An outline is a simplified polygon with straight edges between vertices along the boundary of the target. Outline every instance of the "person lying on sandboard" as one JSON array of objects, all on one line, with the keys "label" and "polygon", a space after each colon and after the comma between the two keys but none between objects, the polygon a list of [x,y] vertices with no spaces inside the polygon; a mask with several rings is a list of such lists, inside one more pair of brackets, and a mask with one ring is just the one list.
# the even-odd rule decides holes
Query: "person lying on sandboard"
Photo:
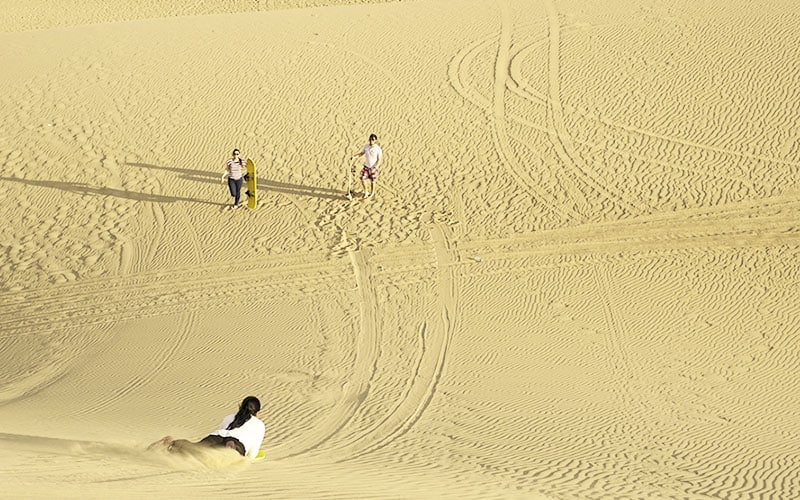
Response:
[{"label": "person lying on sandboard", "polygon": [[167,436],[153,444],[147,449],[152,449],[160,445],[165,446],[168,451],[175,453],[191,452],[197,450],[208,448],[228,448],[236,450],[241,456],[254,459],[258,457],[259,451],[265,432],[265,424],[257,417],[261,407],[259,399],[253,396],[248,396],[241,402],[237,413],[226,416],[222,421],[219,428],[198,442],[194,442],[184,439],[175,439],[171,436]]}]

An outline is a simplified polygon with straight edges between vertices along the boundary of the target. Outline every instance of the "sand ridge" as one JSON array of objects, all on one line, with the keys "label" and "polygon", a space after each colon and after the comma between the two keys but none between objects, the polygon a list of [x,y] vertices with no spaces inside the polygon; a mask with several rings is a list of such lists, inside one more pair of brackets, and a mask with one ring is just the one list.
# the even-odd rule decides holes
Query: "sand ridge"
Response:
[{"label": "sand ridge", "polygon": [[[606,2],[487,0],[388,2],[289,0],[190,4],[170,2],[7,4],[0,32],[0,73],[0,255],[0,462],[9,496],[114,497],[165,496],[311,498],[789,498],[800,496],[797,321],[800,238],[800,130],[797,89],[798,11],[792,2]],[[184,458],[145,449],[163,435],[202,438],[248,393],[261,397],[266,430],[263,461],[243,462],[224,452]],[[234,146],[259,165],[259,209],[233,211],[220,174]],[[375,132],[385,152],[376,198],[348,201],[344,194],[357,163],[347,160]]]}]

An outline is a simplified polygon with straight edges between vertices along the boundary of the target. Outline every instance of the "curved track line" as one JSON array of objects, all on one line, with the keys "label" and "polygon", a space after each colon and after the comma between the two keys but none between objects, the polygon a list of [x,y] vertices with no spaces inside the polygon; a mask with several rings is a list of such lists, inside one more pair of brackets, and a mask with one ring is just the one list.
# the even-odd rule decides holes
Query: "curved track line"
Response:
[{"label": "curved track line", "polygon": [[373,425],[352,436],[338,448],[348,447],[357,449],[338,461],[351,460],[371,453],[388,445],[406,433],[417,423],[432,401],[442,378],[450,344],[460,322],[460,296],[455,274],[451,246],[452,236],[449,232],[449,227],[438,224],[430,229],[437,261],[437,276],[439,284],[440,321],[430,329],[424,323],[420,330],[421,351],[408,387],[393,409]]},{"label": "curved track line", "polygon": [[[0,338],[47,333],[64,327],[96,325],[202,308],[206,304],[231,296],[253,286],[261,292],[279,291],[284,294],[327,293],[320,283],[329,283],[332,288],[350,287],[339,262],[327,260],[311,263],[302,261],[280,267],[282,262],[299,260],[269,258],[250,261],[244,264],[212,264],[161,272],[152,272],[120,278],[102,278],[21,293],[0,293]],[[786,195],[764,200],[748,200],[713,209],[703,208],[624,220],[612,223],[585,225],[506,238],[480,241],[464,241],[460,250],[481,253],[484,258],[503,259],[546,255],[595,254],[624,249],[625,253],[706,246],[728,246],[732,247],[797,244],[800,202],[795,195]],[[422,255],[417,248],[391,251],[394,258],[385,262],[407,261],[403,255]],[[434,264],[424,263],[406,270],[421,276]],[[242,279],[254,272],[261,278],[255,286]],[[299,292],[300,285],[313,285],[315,292]],[[27,319],[23,325],[17,320],[21,316]]]},{"label": "curved track line", "polygon": [[29,367],[25,374],[24,378],[16,380],[0,385],[0,407],[12,402],[20,398],[29,396],[37,393],[45,389],[65,376],[68,368],[80,355],[73,352],[66,352],[50,358],[47,364],[41,364],[35,367]]},{"label": "curved track line", "polygon": [[[548,96],[537,92],[525,83],[521,70],[522,60],[528,57],[528,53],[538,48],[540,44],[547,40],[541,39],[522,49],[513,57],[511,65],[511,79],[509,85],[509,89],[520,98],[539,105],[549,106]],[[704,169],[699,169],[688,166],[682,166],[610,147],[604,146],[605,150],[627,157],[638,159],[667,168],[707,177],[730,180],[739,183],[754,192],[755,188],[752,181],[740,176],[733,176]],[[699,144],[690,144],[678,138],[666,136],[658,137],[653,133],[640,129],[634,129],[628,126],[605,120],[601,121],[593,117],[586,111],[576,108],[571,108],[577,115],[586,120],[611,128],[618,128],[667,142],[684,145],[703,150],[711,150],[710,146]],[[535,124],[516,115],[509,116],[515,122],[546,133],[551,133],[553,129]],[[572,142],[587,147],[596,147],[595,143],[572,138]],[[727,154],[735,155],[736,153],[726,150]],[[566,29],[562,29],[561,31],[573,31]]]},{"label": "curved track line", "polygon": [[590,224],[489,241],[467,241],[460,246],[461,250],[489,248],[506,248],[499,253],[505,257],[512,255],[511,246],[525,247],[514,254],[531,255],[541,252],[549,254],[565,253],[582,248],[589,252],[596,251],[609,247],[624,248],[628,252],[652,249],[690,246],[695,247],[712,244],[730,246],[744,246],[757,242],[774,244],[789,244],[795,242],[800,235],[800,228],[797,223],[800,212],[800,201],[794,196],[790,195],[764,200],[750,200],[719,208],[688,209],[683,211],[623,220],[612,223]]},{"label": "curved track line", "polygon": [[[605,119],[599,120],[591,113],[583,109],[570,107],[574,112],[583,118],[612,128],[616,128],[648,137],[697,149],[746,159],[762,161],[796,167],[800,167],[800,162],[779,159],[774,157],[740,152],[665,134],[660,134],[652,131],[622,123]],[[539,39],[521,50],[513,57],[511,65],[511,77],[513,84],[509,88],[521,97],[543,105],[548,105],[548,96],[542,93],[537,92],[525,84],[520,69],[521,64],[519,60],[527,56],[527,52],[538,47]],[[578,29],[562,28],[561,31],[574,31]],[[548,0],[548,5],[552,5],[552,0]],[[601,24],[593,27],[609,26]],[[556,9],[552,8],[553,15]]]},{"label": "curved track line", "polygon": [[491,109],[491,104],[490,100],[486,98],[465,83],[468,75],[467,70],[477,53],[489,46],[498,37],[494,34],[474,42],[458,52],[451,60],[448,66],[448,73],[450,84],[459,95],[480,109],[485,110]]},{"label": "curved track line", "polygon": [[349,423],[369,393],[370,382],[374,375],[378,358],[380,354],[380,333],[377,328],[375,294],[371,282],[369,262],[363,251],[348,250],[348,254],[352,264],[360,297],[360,324],[359,334],[356,344],[356,356],[351,379],[342,387],[342,395],[335,406],[311,432],[267,450],[267,454],[276,459],[286,459],[316,451],[344,428]]},{"label": "curved track line", "polygon": [[[423,323],[419,330],[420,351],[414,364],[414,372],[396,406],[380,420],[354,436],[348,438],[347,446],[361,445],[361,449],[355,451],[343,458],[336,459],[340,462],[360,457],[378,449],[393,440],[411,426],[414,422],[408,423],[407,416],[407,407],[413,403],[412,394],[418,385],[416,380],[420,377],[421,367],[427,350],[426,337],[428,330],[428,323]],[[370,435],[375,435],[377,439],[370,440]],[[335,448],[340,449],[345,446],[340,445]]]},{"label": "curved track line", "polygon": [[[467,83],[469,66],[480,51],[486,49],[496,37],[496,35],[477,40],[458,52],[448,65],[448,75],[451,85],[457,93],[477,107],[488,112],[492,106],[489,100],[483,96]],[[585,110],[574,108],[574,112],[583,118],[610,128],[616,128],[661,141],[719,154],[792,166],[800,166],[800,163],[762,155],[743,153],[677,137],[657,133],[625,124],[604,120],[600,121]],[[507,113],[506,118],[511,121],[548,134],[563,161],[577,157],[575,145],[594,146],[590,143],[573,139],[566,134],[564,129],[557,127],[557,122],[540,125],[516,114]],[[511,58],[510,67],[509,90],[519,97],[544,106],[552,113],[551,101],[546,95],[538,93],[525,84],[521,71],[521,60],[545,39],[538,40],[523,48]],[[572,159],[574,170],[587,185],[612,200],[618,200],[627,205],[631,213],[647,213],[650,209],[646,203],[641,203],[620,191],[615,193],[593,172],[579,170]],[[693,168],[689,166],[680,166],[624,151],[608,149],[614,153],[654,163],[662,167],[712,178],[726,179],[737,183],[751,191],[755,189],[753,181],[744,177]],[[523,178],[516,178],[522,185],[535,192],[534,184]],[[558,20],[551,11],[550,19]],[[569,27],[560,31],[571,31]],[[557,112],[550,117],[557,118]]]},{"label": "curved track line", "polygon": [[[485,112],[490,113],[492,107],[492,103],[491,99],[483,96],[471,86],[466,83],[469,79],[469,69],[474,59],[481,51],[485,50],[493,43],[497,41],[498,37],[498,33],[494,33],[483,38],[476,40],[457,52],[448,64],[448,78],[451,85],[456,92],[466,100]],[[536,27],[537,23],[520,25],[522,27]],[[543,131],[545,131],[544,127],[538,126]],[[544,26],[546,22],[540,23]],[[543,98],[543,104],[546,98]],[[544,36],[541,41],[545,40]]]},{"label": "curved track line", "polygon": [[506,130],[506,122],[505,97],[510,59],[510,52],[513,20],[509,8],[505,0],[497,0],[501,13],[501,28],[495,66],[492,105],[492,131],[497,153],[508,170],[518,183],[542,201],[546,209],[567,220],[583,220],[582,215],[567,207],[564,207],[549,193],[539,188],[535,180],[531,178],[526,168],[517,161],[510,146]]},{"label": "curved track line", "polygon": [[[590,187],[613,202],[622,203],[627,206],[627,210],[632,213],[643,213],[649,211],[649,207],[626,198],[623,193],[611,193],[606,187],[586,165],[579,167],[575,160],[575,147],[565,125],[563,107],[561,101],[560,72],[560,24],[554,3],[549,0],[545,2],[549,27],[548,71],[548,83],[549,105],[546,109],[551,141],[561,160],[573,171],[579,174],[581,179]],[[578,189],[574,195],[581,204],[588,207],[588,203]]]},{"label": "curved track line", "polygon": [[531,42],[516,53],[512,59],[509,69],[509,88],[512,92],[525,99],[535,104],[548,105],[548,96],[533,89],[525,80],[522,73],[522,64],[529,54],[543,45],[550,42],[548,37],[541,37]]},{"label": "curved track line", "polygon": [[795,162],[772,157],[738,152],[727,149],[676,137],[657,133],[628,125],[610,121],[604,121],[605,124],[631,132],[661,140],[671,142],[698,149],[736,157],[744,159],[754,160],[794,167],[800,167],[800,162]]},{"label": "curved track line", "polygon": [[[342,266],[335,261],[296,264],[265,269],[263,264],[249,261],[245,264],[226,264],[206,265],[163,272],[153,272],[123,277],[105,278],[63,285],[47,289],[0,295],[3,305],[0,309],[0,338],[23,334],[38,334],[62,327],[66,322],[71,326],[104,323],[125,319],[134,319],[157,316],[186,309],[199,309],[208,303],[240,293],[246,288],[253,287],[257,290],[292,290],[302,284],[316,285],[327,282],[336,283],[346,279],[341,274]],[[254,274],[259,278],[258,282],[244,279]],[[22,325],[18,319],[21,314],[27,319]],[[312,293],[328,293],[323,289],[319,289]]]},{"label": "curved track line", "polygon": [[[494,91],[494,101],[486,98],[465,83],[467,79],[469,66],[476,55],[497,40],[497,35],[492,35],[472,43],[457,53],[448,65],[448,73],[450,84],[459,95],[487,113],[492,123],[492,133],[495,149],[503,165],[519,185],[537,199],[541,200],[546,209],[565,219],[574,218],[574,214],[565,213],[555,197],[541,188],[525,169],[516,162],[505,131],[505,115],[504,96],[505,82],[503,61],[508,60],[508,45],[503,52],[502,44],[498,49],[498,57],[495,70]],[[547,133],[546,128],[515,115],[508,115],[512,120]],[[510,15],[505,4],[500,4],[503,14],[503,26],[510,24]],[[501,30],[501,40],[510,45],[510,35],[503,38]],[[498,93],[502,97],[497,101]]]},{"label": "curved track line", "polygon": [[[155,220],[152,231],[148,231],[149,238],[142,265],[152,262],[152,261],[156,254],[163,237],[165,224],[165,214],[164,210],[159,204],[153,203],[144,204],[149,207]],[[147,268],[139,266],[139,271]]]},{"label": "curved track line", "polygon": [[[457,93],[480,108],[491,112],[493,137],[496,149],[504,165],[510,166],[509,171],[519,184],[544,202],[549,209],[558,215],[570,219],[585,219],[585,216],[561,206],[552,195],[539,188],[537,183],[517,161],[511,149],[509,138],[506,131],[506,119],[548,134],[558,155],[565,164],[589,185],[609,199],[620,198],[622,196],[612,196],[601,184],[578,168],[565,146],[568,142],[561,139],[567,136],[564,128],[559,129],[557,121],[549,120],[548,126],[539,125],[515,114],[507,114],[505,108],[505,93],[506,87],[514,91],[520,86],[512,79],[509,83],[509,73],[515,59],[510,57],[511,35],[508,26],[512,24],[510,13],[506,4],[500,1],[502,20],[500,36],[500,44],[496,61],[493,100],[490,102],[465,83],[468,75],[467,70],[471,62],[479,51],[487,48],[495,37],[488,37],[474,42],[457,54],[450,63],[448,73],[451,84]],[[571,198],[586,207],[585,198],[579,189],[568,189]],[[546,98],[542,104],[547,104]]]},{"label": "curved track line", "polygon": [[[474,57],[480,50],[484,50],[497,38],[496,34],[474,42],[461,51],[451,60],[448,69],[450,83],[459,95],[477,107],[487,112],[491,107],[489,100],[478,93],[471,87],[465,83],[468,78],[466,70]],[[525,83],[520,67],[521,61],[532,51],[547,41],[547,37],[542,37],[519,51],[512,59],[508,87],[511,92],[521,98],[538,105],[549,106],[548,95],[537,92]],[[586,111],[578,108],[572,108],[576,114],[585,119],[612,128],[617,128],[655,139],[682,145],[705,151],[709,151],[736,157],[748,158],[753,156],[686,140],[676,137],[657,134],[646,130],[607,120],[599,121]],[[743,177],[678,165],[606,146],[604,149],[626,157],[639,159],[670,169],[712,178],[724,179],[736,182],[751,190],[755,189],[752,181]],[[553,134],[553,129],[546,125],[541,125],[517,114],[507,113],[507,118],[515,123],[546,134]],[[587,147],[596,147],[595,143],[572,138],[574,143]],[[776,163],[795,164],[774,158],[760,158],[752,158]],[[524,140],[511,136],[515,140],[527,148]],[[572,31],[569,27],[560,31]],[[539,152],[531,151],[533,155]]]},{"label": "curved track line", "polygon": [[610,352],[609,359],[614,360],[621,360],[621,365],[610,366],[612,370],[617,373],[616,391],[625,405],[629,404],[630,381],[633,377],[633,371],[630,366],[629,356],[625,347],[624,329],[615,310],[610,301],[609,292],[611,288],[608,265],[604,265],[599,271],[595,265],[592,269],[592,275],[600,297],[606,325],[608,329],[607,342],[607,348]]},{"label": "curved track line", "polygon": [[140,376],[132,376],[131,380],[121,388],[96,402],[73,413],[73,415],[82,415],[89,414],[108,407],[140,388],[149,384],[163,369],[172,358],[181,348],[194,330],[197,320],[197,311],[190,311],[181,315],[178,334],[167,350],[159,350],[155,357],[153,365],[147,369],[145,373]]}]

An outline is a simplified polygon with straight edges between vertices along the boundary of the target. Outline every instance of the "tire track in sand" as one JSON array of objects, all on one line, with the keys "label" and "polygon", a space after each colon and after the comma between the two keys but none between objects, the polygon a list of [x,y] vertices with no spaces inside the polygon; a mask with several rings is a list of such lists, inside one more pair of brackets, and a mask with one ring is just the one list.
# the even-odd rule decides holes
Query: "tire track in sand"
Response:
[{"label": "tire track in sand", "polygon": [[[576,146],[595,148],[597,144],[572,138],[565,126],[564,117],[565,108],[581,118],[609,128],[622,130],[668,144],[739,158],[768,162],[795,167],[798,163],[764,155],[750,154],[673,136],[658,133],[622,123],[612,122],[606,119],[600,121],[588,111],[563,104],[560,99],[560,81],[556,73],[559,68],[558,47],[561,41],[560,34],[579,29],[568,26],[561,26],[553,3],[549,1],[546,5],[548,10],[548,31],[552,36],[534,38],[532,42],[526,43],[510,57],[509,74],[507,80],[508,89],[516,96],[533,104],[544,106],[547,113],[546,124],[535,123],[530,118],[505,111],[508,121],[547,134],[560,160],[570,167],[576,181],[584,184],[632,214],[649,213],[649,205],[626,193],[624,189],[613,187],[588,165],[581,165],[574,159],[580,157]],[[494,34],[475,41],[457,53],[448,65],[448,78],[453,89],[467,101],[490,114],[493,102],[469,83],[470,69],[477,55],[488,49],[498,36]],[[754,191],[753,181],[744,176],[694,167],[690,164],[677,164],[632,151],[623,151],[606,147],[610,151],[623,156],[653,163],[664,169],[686,172],[712,179],[723,179],[737,183],[749,191]],[[547,42],[548,70],[548,89],[543,92],[533,89],[526,83],[522,70],[522,63],[533,50],[541,48]],[[538,191],[533,180],[517,176],[516,180],[532,193]],[[510,138],[526,146],[519,137]],[[538,151],[531,150],[530,154],[537,155]],[[523,26],[538,26],[531,24]]]},{"label": "tire track in sand", "polygon": [[[116,277],[102,277],[22,292],[0,293],[0,338],[43,334],[60,329],[103,324],[180,312],[189,309],[201,309],[206,304],[230,297],[252,286],[257,293],[302,294],[326,294],[326,287],[351,286],[343,263],[320,254],[257,258],[244,263],[215,263]],[[748,200],[711,208],[695,208],[669,213],[626,219],[612,223],[592,224],[489,240],[466,240],[459,250],[494,260],[548,255],[597,254],[623,250],[627,253],[646,252],[667,252],[677,248],[764,246],[797,244],[799,233],[800,200],[796,195],[789,194],[764,199]],[[423,256],[424,248],[409,247],[396,256],[393,262],[408,261],[405,254]],[[243,282],[244,278],[254,271],[263,279],[257,284]],[[414,267],[414,274],[427,275],[429,264]],[[312,289],[311,293],[298,291],[304,285]]]},{"label": "tire track in sand", "polygon": [[[55,287],[0,294],[0,338],[47,333],[67,326],[74,327],[110,323],[123,320],[138,319],[180,312],[190,309],[201,309],[206,305],[251,289],[255,292],[278,292],[284,295],[295,293],[300,294],[327,293],[319,286],[329,284],[333,286],[342,283],[342,262],[323,259],[322,255],[311,255],[251,259],[244,263],[210,263],[130,275],[88,279]],[[257,284],[245,279],[254,271],[261,279]],[[317,291],[299,291],[303,284]],[[26,321],[20,324],[19,317],[25,317]]]},{"label": "tire track in sand", "polygon": [[375,299],[376,295],[372,284],[369,257],[364,250],[355,251],[350,249],[348,253],[356,280],[360,304],[358,337],[356,341],[356,353],[353,371],[349,381],[345,382],[342,388],[342,394],[335,406],[311,431],[275,447],[267,449],[266,453],[275,459],[287,459],[317,451],[334,436],[347,426],[369,394],[370,384],[375,372],[377,360],[380,354],[380,333],[377,326],[376,316],[378,307]]},{"label": "tire track in sand", "polygon": [[540,255],[599,254],[615,251],[623,251],[628,254],[651,252],[667,254],[675,249],[762,246],[796,245],[800,236],[800,225],[796,222],[800,216],[800,197],[791,194],[756,200],[747,200],[718,207],[691,208],[680,211],[620,220],[610,223],[595,223],[486,241],[466,241],[460,250],[476,252],[486,258],[496,253],[502,259]]},{"label": "tire track in sand", "polygon": [[[549,34],[548,67],[548,91],[549,97],[546,109],[550,140],[562,162],[573,172],[579,174],[579,179],[596,191],[615,203],[620,204],[630,213],[645,213],[649,211],[648,207],[627,197],[621,192],[613,193],[607,188],[607,184],[597,177],[586,164],[579,166],[575,160],[576,150],[565,124],[563,106],[561,100],[560,75],[560,24],[555,6],[552,0],[546,0],[545,5],[547,13]],[[589,203],[578,189],[572,193],[576,201],[589,210]]]},{"label": "tire track in sand", "polygon": [[548,64],[550,102],[546,102],[547,126],[537,124],[527,119],[506,112],[505,99],[507,89],[515,90],[518,84],[510,78],[514,60],[511,56],[511,38],[513,30],[513,20],[507,2],[498,0],[501,13],[501,27],[498,50],[496,57],[492,100],[487,99],[466,83],[468,67],[478,52],[486,48],[494,37],[480,39],[458,53],[450,63],[448,70],[449,79],[456,92],[479,108],[490,111],[493,138],[497,154],[513,178],[536,198],[543,202],[548,210],[567,220],[586,220],[591,211],[583,192],[575,186],[565,184],[564,188],[573,204],[570,208],[559,202],[555,195],[540,187],[527,168],[518,161],[513,151],[507,131],[507,119],[547,134],[559,159],[580,181],[615,203],[620,204],[631,213],[645,213],[649,209],[621,193],[611,193],[605,183],[599,181],[593,173],[577,165],[575,148],[563,122],[563,110],[560,99],[559,58],[559,22],[553,6],[548,4],[549,53]]},{"label": "tire track in sand", "polygon": [[[488,48],[498,38],[496,33],[473,42],[456,54],[449,64],[448,73],[450,84],[460,96],[478,108],[487,112],[491,109],[491,101],[468,83],[470,67],[477,55]],[[589,122],[614,129],[619,129],[672,144],[739,158],[745,158],[792,166],[797,164],[775,158],[746,154],[726,149],[653,132],[621,123],[613,122],[606,118],[600,121],[586,110],[567,105],[567,109]],[[510,77],[507,81],[510,91],[518,97],[532,104],[546,108],[550,105],[547,92],[537,91],[528,84],[522,71],[523,62],[536,50],[541,50],[549,41],[548,36],[541,36],[527,44],[513,55],[510,65]],[[604,149],[625,157],[646,161],[666,169],[684,172],[713,179],[722,179],[729,180],[753,190],[752,181],[741,176],[731,175],[721,172],[668,162],[632,151],[627,151],[605,145]],[[506,116],[511,122],[542,133],[550,135],[554,133],[549,124],[540,124],[518,114],[507,112]],[[571,138],[572,143],[591,149],[598,147],[595,142]],[[521,137],[509,136],[527,149],[533,155],[540,155],[539,151],[531,149]],[[560,27],[560,33],[579,30],[573,27]]]},{"label": "tire track in sand", "polygon": [[495,64],[492,104],[491,109],[492,132],[496,150],[503,164],[518,184],[524,187],[543,203],[545,208],[567,221],[578,220],[583,220],[584,216],[573,209],[562,205],[553,194],[541,189],[525,167],[519,163],[513,152],[506,129],[506,119],[505,98],[510,62],[510,53],[513,21],[510,10],[505,0],[497,0],[501,13],[501,28]]},{"label": "tire track in sand", "polygon": [[616,360],[616,364],[610,367],[612,371],[616,373],[615,391],[621,400],[622,405],[628,410],[630,405],[630,382],[633,378],[635,371],[631,366],[630,357],[625,346],[627,341],[624,327],[616,309],[611,302],[612,278],[608,263],[592,268],[593,277],[602,308],[607,330],[607,337],[606,348],[609,352],[608,360]]},{"label": "tire track in sand", "polygon": [[424,322],[419,331],[419,354],[414,364],[414,368],[404,392],[392,409],[370,426],[351,433],[345,437],[343,442],[336,444],[332,451],[336,451],[336,456],[344,452],[344,457],[335,458],[339,462],[353,459],[369,454],[390,444],[408,432],[419,420],[429,406],[436,394],[437,388],[442,378],[450,344],[460,322],[460,296],[452,253],[452,245],[453,237],[448,226],[437,224],[430,229],[436,256],[436,271],[440,310],[439,322],[431,326]]}]

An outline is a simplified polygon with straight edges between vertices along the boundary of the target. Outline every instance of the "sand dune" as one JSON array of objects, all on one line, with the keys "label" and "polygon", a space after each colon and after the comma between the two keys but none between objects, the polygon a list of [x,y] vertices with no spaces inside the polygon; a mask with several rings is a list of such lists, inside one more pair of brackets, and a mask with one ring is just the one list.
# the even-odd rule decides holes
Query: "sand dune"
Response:
[{"label": "sand dune", "polygon": [[22,4],[5,0],[1,0],[0,5],[6,14],[0,22],[0,32],[14,32],[49,29],[59,27],[159,18],[181,17],[216,14],[254,12],[328,6],[384,3],[392,0],[229,0],[223,2],[183,2],[175,0],[133,0],[126,2],[88,2],[80,0],[66,0],[55,4],[46,0],[31,0]]},{"label": "sand dune", "polygon": [[[0,464],[8,497],[504,498],[800,498],[798,344],[800,305],[800,100],[797,70],[800,12],[793,2],[586,2],[284,0],[222,3],[132,2],[4,3],[0,34],[0,212],[5,222],[0,229]],[[266,460],[248,462],[222,450],[184,457],[146,447],[166,434],[199,440],[249,393],[262,398]],[[259,207],[234,211],[221,177],[225,159],[235,146],[259,165]],[[376,132],[385,154],[376,197],[347,201],[349,158]]]}]

